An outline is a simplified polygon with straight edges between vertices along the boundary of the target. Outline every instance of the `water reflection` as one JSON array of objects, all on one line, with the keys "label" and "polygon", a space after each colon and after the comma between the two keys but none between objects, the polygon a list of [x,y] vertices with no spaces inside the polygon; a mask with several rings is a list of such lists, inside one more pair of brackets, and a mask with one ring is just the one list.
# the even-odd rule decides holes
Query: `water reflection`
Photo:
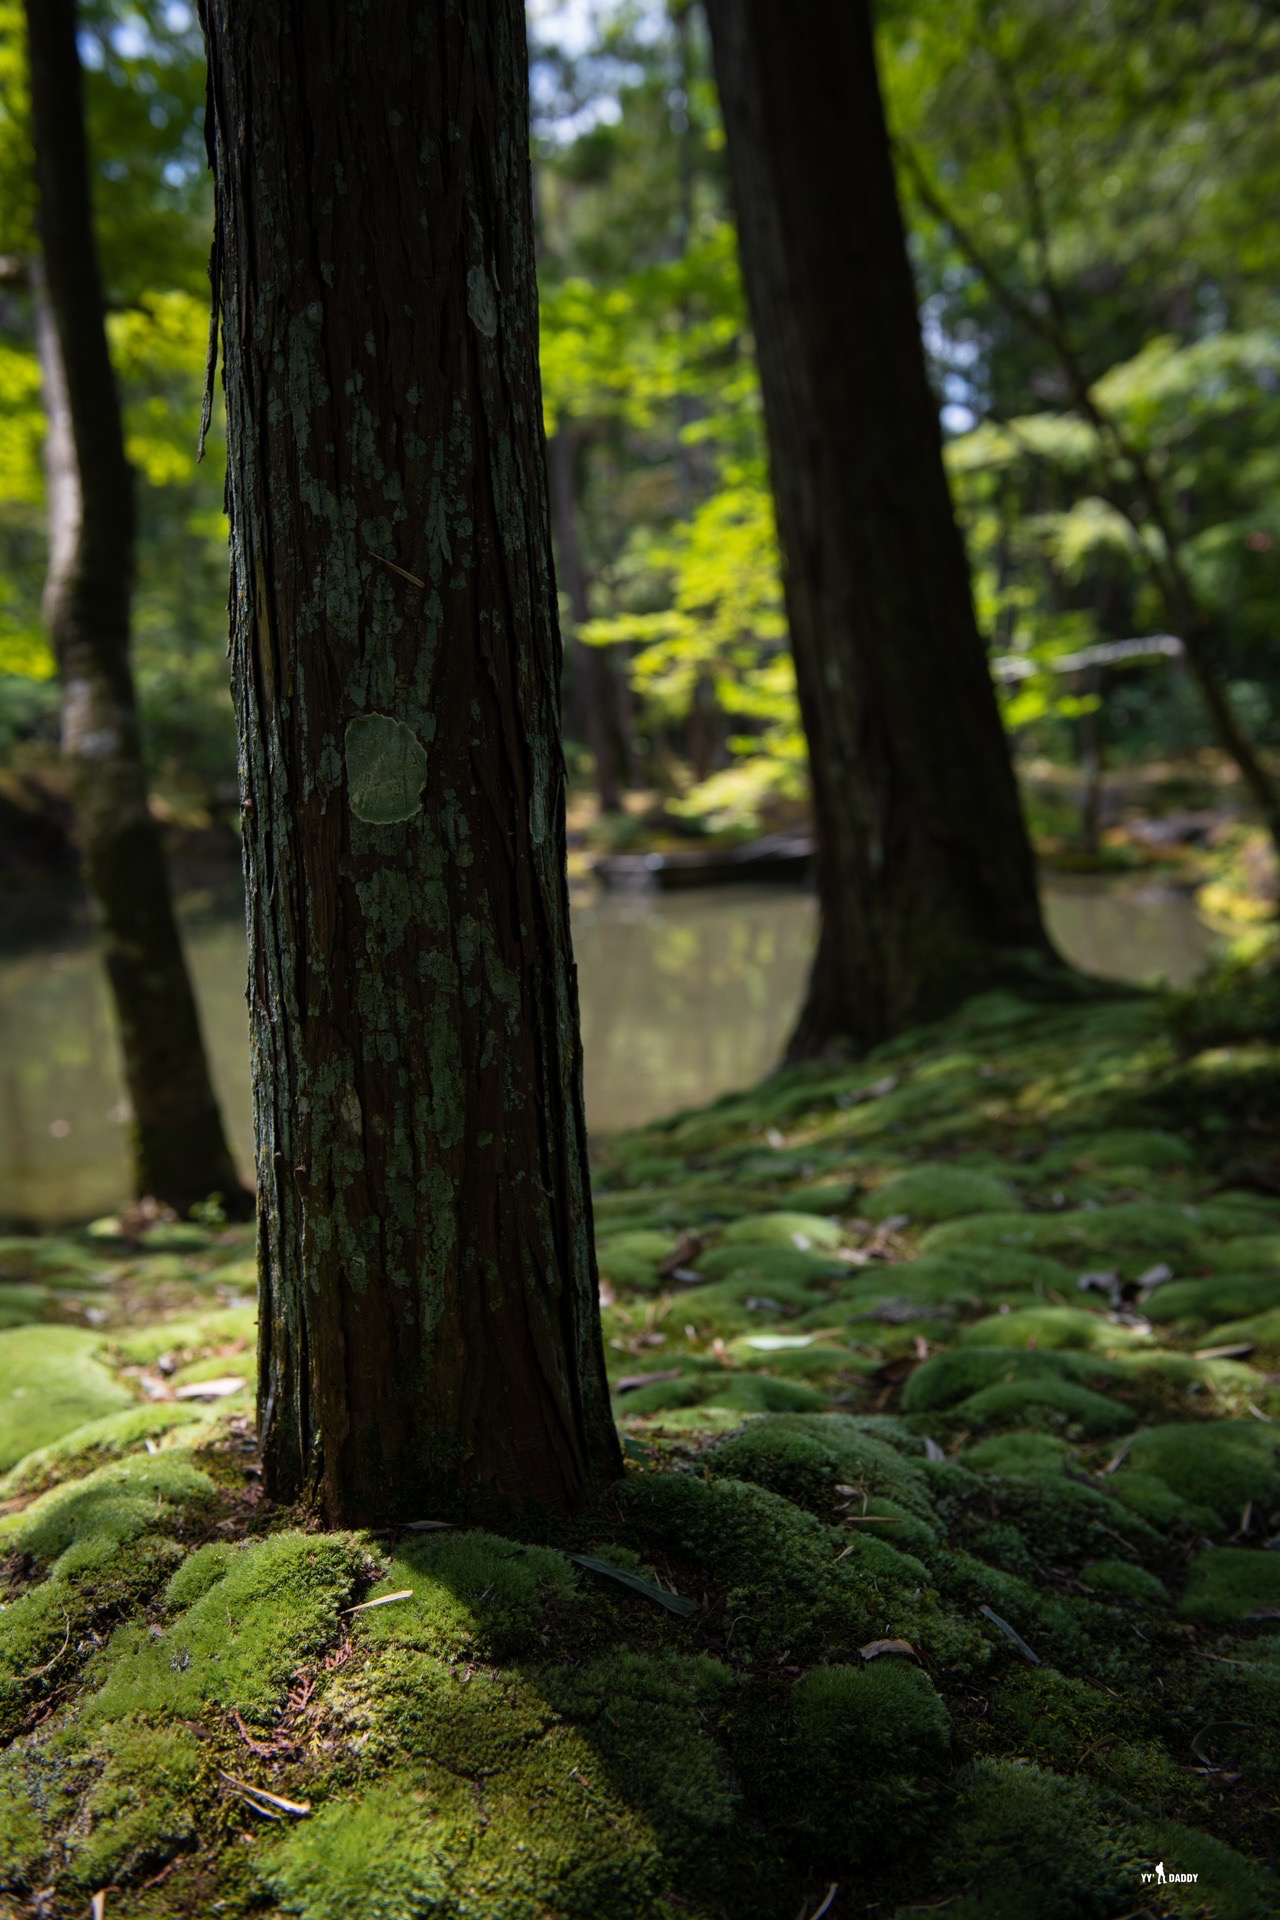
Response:
[{"label": "water reflection", "polygon": [[[813,897],[789,888],[731,888],[662,896],[604,896],[575,904],[589,1125],[598,1132],[631,1125],[757,1080],[779,1056],[803,988],[817,922]],[[84,1219],[119,1204],[127,1183],[120,1072],[103,973],[92,947],[41,949],[0,959],[0,1220],[52,1223]],[[1065,952],[1090,971],[1125,978],[1189,981],[1203,962],[1211,940],[1185,896],[1158,887],[1055,880],[1046,897],[1050,923]],[[187,943],[220,1098],[242,1170],[250,1171],[251,1141],[242,926],[237,920],[189,927]]]}]

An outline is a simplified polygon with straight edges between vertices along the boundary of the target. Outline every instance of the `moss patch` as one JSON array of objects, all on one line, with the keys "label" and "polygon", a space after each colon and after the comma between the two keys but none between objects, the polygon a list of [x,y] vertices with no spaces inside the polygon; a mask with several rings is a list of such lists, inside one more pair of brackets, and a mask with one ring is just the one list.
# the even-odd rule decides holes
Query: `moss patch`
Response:
[{"label": "moss patch", "polygon": [[212,1703],[263,1724],[281,1707],[291,1678],[305,1660],[321,1652],[338,1638],[339,1607],[348,1603],[361,1563],[361,1547],[351,1537],[287,1532],[234,1549],[216,1543],[198,1550],[173,1577],[166,1594],[169,1616],[158,1635],[142,1624],[121,1626],[100,1659],[98,1688],[86,1711],[93,1724],[139,1714],[194,1717]]},{"label": "moss patch", "polygon": [[132,1396],[97,1357],[102,1341],[92,1333],[64,1326],[29,1326],[8,1330],[0,1341],[0,1471],[7,1470],[26,1455],[86,1423],[132,1405]]}]

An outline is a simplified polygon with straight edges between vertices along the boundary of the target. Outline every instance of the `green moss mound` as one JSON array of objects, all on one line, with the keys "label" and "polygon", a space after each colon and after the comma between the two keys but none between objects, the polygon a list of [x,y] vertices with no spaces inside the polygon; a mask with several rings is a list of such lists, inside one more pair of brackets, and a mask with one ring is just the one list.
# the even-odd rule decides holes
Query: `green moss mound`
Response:
[{"label": "green moss mound", "polygon": [[909,1169],[889,1178],[863,1202],[862,1210],[870,1220],[883,1220],[895,1215],[906,1215],[913,1221],[930,1224],[981,1214],[1004,1213],[1016,1203],[1016,1195],[1009,1183],[992,1175],[943,1164]]},{"label": "green moss mound", "polygon": [[840,1244],[842,1233],[838,1223],[807,1212],[777,1211],[756,1214],[737,1220],[725,1228],[722,1237],[724,1245],[783,1246],[801,1251],[834,1249]]},{"label": "green moss mound", "polygon": [[1109,1322],[1104,1316],[1071,1307],[1039,1306],[988,1316],[964,1329],[958,1338],[963,1344],[984,1347],[1070,1349],[1103,1352],[1136,1344],[1144,1337]]},{"label": "green moss mound", "polygon": [[929,1230],[921,1244],[927,1252],[950,1252],[965,1246],[986,1245],[1047,1254],[1066,1263],[1117,1266],[1127,1277],[1140,1267],[1163,1260],[1175,1264],[1200,1258],[1213,1233],[1191,1205],[1134,1200],[1088,1211],[1066,1211],[1039,1215],[991,1214],[950,1221]]},{"label": "green moss mound", "polygon": [[902,1391],[903,1410],[914,1414],[953,1407],[979,1391],[1029,1380],[1068,1382],[1093,1388],[1117,1385],[1127,1379],[1122,1365],[1102,1357],[1070,1351],[1029,1350],[1024,1347],[990,1347],[974,1345],[939,1352],[911,1374]]},{"label": "green moss mound", "polygon": [[200,1741],[185,1727],[152,1727],[126,1722],[90,1754],[90,1764],[100,1760],[101,1770],[84,1806],[84,1826],[74,1835],[69,1864],[73,1878],[87,1890],[149,1875],[195,1839],[197,1829],[196,1810],[205,1767]]},{"label": "green moss mound", "polygon": [[943,1882],[965,1889],[950,1911],[962,1920],[1114,1920],[1142,1885],[1134,1849],[1127,1836],[1106,1830],[1099,1808],[1086,1787],[1031,1766],[979,1760],[964,1771],[957,1782],[956,1802],[943,1856]]},{"label": "green moss mound", "polygon": [[1279,1272],[1262,1274],[1223,1274],[1205,1279],[1168,1282],[1151,1293],[1146,1302],[1146,1311],[1154,1322],[1190,1327],[1208,1327],[1230,1319],[1247,1317],[1280,1305],[1280,1276]]},{"label": "green moss mound", "polygon": [[1189,1617],[1210,1622],[1256,1619],[1280,1619],[1280,1555],[1247,1548],[1214,1547],[1200,1554],[1190,1569],[1180,1608]]},{"label": "green moss mound", "polygon": [[866,1493],[891,1499],[923,1521],[932,1518],[932,1504],[922,1460],[913,1460],[901,1448],[912,1441],[897,1428],[897,1446],[876,1435],[874,1422],[825,1413],[812,1415],[784,1415],[749,1422],[743,1429],[712,1446],[702,1458],[711,1473],[753,1482],[806,1507],[830,1510],[838,1484],[855,1486]]},{"label": "green moss mound", "polygon": [[[673,1375],[616,1395],[627,1476],[575,1516],[510,1516],[505,1529],[333,1535],[262,1500],[247,1405],[140,1404],[126,1367],[149,1367],[173,1384],[252,1369],[252,1305],[211,1306],[210,1288],[252,1289],[248,1242],[200,1234],[168,1249],[113,1240],[10,1243],[0,1290],[0,1377],[19,1386],[98,1395],[34,1435],[20,1394],[0,1517],[0,1911],[78,1913],[105,1886],[108,1911],[169,1920],[200,1914],[528,1920],[791,1920],[822,1905],[896,1917],[941,1910],[962,1920],[1271,1914],[1269,1813],[1280,1785],[1280,1613],[1272,1539],[1280,1522],[1280,1397],[1269,1339],[1280,1260],[1280,1206],[1250,1184],[1262,1137],[1241,1124],[1271,1070],[1176,1069],[1159,1001],[1042,1006],[995,994],[859,1063],[792,1070],[711,1110],[595,1146],[609,1375]],[[1104,1267],[1131,1283],[1157,1265],[1177,1273],[1138,1303],[1153,1331],[1125,1325],[1078,1277]],[[98,1335],[51,1322],[87,1286],[105,1319]],[[1143,1883],[1160,1859],[1198,1882]],[[680,1242],[683,1260],[696,1282],[661,1272]],[[1224,1343],[1252,1348],[1231,1359],[1196,1356]],[[255,1784],[311,1813],[252,1799]]]},{"label": "green moss mound", "polygon": [[1252,1421],[1224,1421],[1212,1423],[1172,1423],[1143,1431],[1135,1437],[1118,1480],[1131,1472],[1161,1481],[1183,1503],[1210,1517],[1214,1530],[1233,1531],[1250,1502],[1265,1510],[1280,1505],[1280,1431]]},{"label": "green moss mound", "polygon": [[561,1554],[481,1531],[429,1537],[403,1546],[368,1596],[409,1591],[413,1598],[385,1608],[374,1608],[363,1618],[361,1632],[374,1645],[393,1643],[416,1647],[445,1658],[513,1659],[541,1648],[548,1608],[573,1601],[579,1590],[579,1573]]},{"label": "green moss mound", "polygon": [[102,1340],[95,1334],[65,1326],[27,1326],[7,1331],[0,1343],[0,1472],[8,1469],[32,1451],[52,1443],[65,1433],[133,1404],[132,1396],[97,1357]]},{"label": "green moss mound", "polygon": [[208,1416],[187,1402],[130,1407],[72,1429],[53,1442],[22,1457],[0,1480],[0,1502],[17,1495],[38,1493],[99,1462],[147,1448],[147,1443],[183,1427],[200,1423]]},{"label": "green moss mound", "polygon": [[302,1663],[336,1638],[339,1606],[347,1603],[361,1563],[361,1550],[354,1538],[285,1532],[238,1548],[212,1542],[192,1555],[168,1583],[166,1624],[154,1635],[149,1626],[128,1624],[119,1628],[101,1657],[98,1688],[86,1711],[95,1725],[137,1714],[193,1718],[212,1702],[263,1725],[282,1706],[290,1680]]},{"label": "green moss mound", "polygon": [[649,1230],[640,1230],[603,1237],[597,1245],[600,1276],[618,1287],[645,1290],[655,1287],[659,1283],[661,1266],[671,1253],[674,1243],[671,1235]]}]

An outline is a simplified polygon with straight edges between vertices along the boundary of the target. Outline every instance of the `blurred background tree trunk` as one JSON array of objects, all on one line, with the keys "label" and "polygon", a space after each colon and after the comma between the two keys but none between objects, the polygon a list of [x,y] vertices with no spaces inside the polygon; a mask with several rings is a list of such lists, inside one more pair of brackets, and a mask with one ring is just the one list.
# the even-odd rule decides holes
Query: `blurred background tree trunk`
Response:
[{"label": "blurred background tree trunk", "polygon": [[31,102],[43,263],[35,274],[37,332],[48,425],[45,444],[50,538],[44,615],[58,663],[62,692],[62,756],[72,790],[78,834],[116,1012],[132,1117],[134,1191],[185,1209],[217,1192],[229,1212],[242,1215],[248,1204],[224,1136],[174,912],[160,834],[150,812],[129,649],[135,530],[134,474],[126,456],[118,395],[108,351],[92,212],[75,0],[28,0]]},{"label": "blurred background tree trunk", "polygon": [[937,403],[927,381],[913,280],[895,188],[866,0],[815,0],[798,32],[794,10],[777,0],[707,0],[747,291],[757,345],[797,680],[812,769],[822,926],[808,994],[790,1049],[793,1059],[820,1053],[834,1042],[865,1047],[1005,977],[1053,963],[1009,753],[972,605],[967,565],[943,470]]},{"label": "blurred background tree trunk", "polygon": [[622,795],[627,782],[627,755],[621,720],[620,695],[610,651],[582,643],[577,634],[589,617],[587,574],[578,531],[579,500],[577,467],[580,449],[573,427],[564,422],[548,443],[547,451],[553,525],[560,581],[570,604],[572,663],[578,720],[594,761],[594,779],[602,813],[616,813],[622,811]]}]

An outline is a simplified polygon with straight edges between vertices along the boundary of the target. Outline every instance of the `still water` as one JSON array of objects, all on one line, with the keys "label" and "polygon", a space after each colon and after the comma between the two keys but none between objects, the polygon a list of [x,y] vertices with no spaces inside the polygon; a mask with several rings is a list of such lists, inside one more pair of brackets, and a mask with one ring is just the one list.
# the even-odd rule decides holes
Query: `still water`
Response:
[{"label": "still water", "polygon": [[[588,1121],[597,1132],[628,1126],[755,1081],[776,1061],[798,1007],[816,930],[815,901],[800,889],[730,887],[664,895],[602,895],[575,903],[574,934],[580,972]],[[54,1223],[86,1219],[114,1208],[127,1190],[121,1082],[103,973],[91,946],[80,945],[0,956],[0,1220]],[[1148,885],[1054,878],[1045,896],[1051,929],[1065,954],[1096,975],[1187,984],[1203,964],[1212,942],[1185,895]],[[187,943],[219,1095],[243,1171],[250,1172],[251,1141],[242,923],[237,920],[189,925]]]}]

